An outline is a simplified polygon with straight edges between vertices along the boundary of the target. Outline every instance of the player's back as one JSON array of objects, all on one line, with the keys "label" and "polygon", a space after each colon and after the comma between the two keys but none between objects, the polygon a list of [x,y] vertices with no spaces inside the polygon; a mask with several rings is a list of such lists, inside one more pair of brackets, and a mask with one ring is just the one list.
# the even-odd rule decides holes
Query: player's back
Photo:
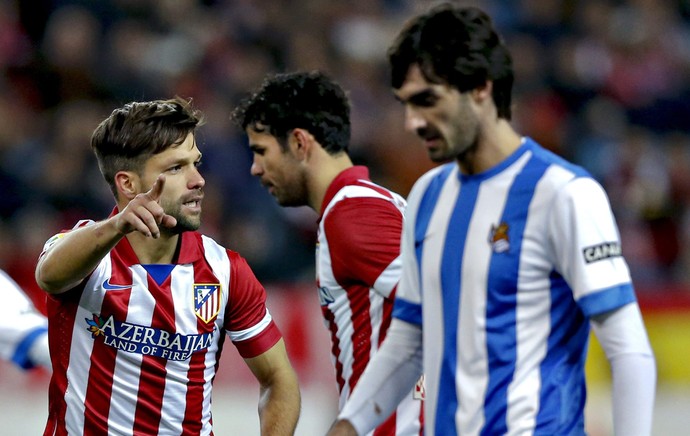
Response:
[{"label": "player's back", "polygon": [[[326,205],[319,224],[317,252],[317,279],[320,301],[325,324],[330,333],[332,344],[332,359],[335,366],[336,378],[340,394],[340,408],[345,403],[371,358],[375,354],[384,338],[390,324],[394,294],[400,275],[399,242],[406,202],[402,197],[364,178],[358,178],[356,169],[336,180],[330,194],[325,201]],[[413,399],[411,394],[401,403],[396,414],[379,428],[380,434],[401,435],[420,434],[420,415],[421,401]]]}]

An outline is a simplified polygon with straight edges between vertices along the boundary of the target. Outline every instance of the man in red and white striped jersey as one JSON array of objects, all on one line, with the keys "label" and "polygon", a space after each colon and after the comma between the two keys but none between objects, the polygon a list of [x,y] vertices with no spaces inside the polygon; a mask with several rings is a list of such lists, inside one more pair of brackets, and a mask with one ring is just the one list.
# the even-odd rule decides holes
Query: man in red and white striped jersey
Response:
[{"label": "man in red and white striped jersey", "polygon": [[[401,273],[399,254],[405,200],[397,194],[373,183],[365,166],[354,166],[348,152],[350,137],[349,102],[341,86],[321,72],[300,72],[269,77],[258,91],[242,103],[233,113],[233,119],[246,131],[254,158],[250,173],[257,177],[282,206],[309,206],[320,215],[316,253],[316,279],[322,312],[332,340],[332,354],[340,396],[339,401],[341,407],[350,395],[370,359],[377,351],[385,337],[390,321],[395,290]],[[411,391],[390,418],[374,431],[373,435],[419,435],[423,431],[420,416],[422,403]]]},{"label": "man in red and white striped jersey", "polygon": [[110,217],[101,221],[81,220],[72,230],[59,233],[47,242],[36,269],[36,281],[48,293],[49,339],[53,370],[49,394],[49,416],[44,435],[82,434],[145,435],[212,434],[211,389],[226,334],[232,341],[259,382],[261,393],[259,407],[262,435],[293,435],[299,413],[300,396],[296,376],[288,360],[282,338],[265,305],[265,291],[243,258],[196,231],[199,227],[205,181],[197,168],[202,160],[194,135],[202,116],[186,100],[178,99],[130,103],[116,110],[95,129],[91,142],[103,174],[118,202]]}]

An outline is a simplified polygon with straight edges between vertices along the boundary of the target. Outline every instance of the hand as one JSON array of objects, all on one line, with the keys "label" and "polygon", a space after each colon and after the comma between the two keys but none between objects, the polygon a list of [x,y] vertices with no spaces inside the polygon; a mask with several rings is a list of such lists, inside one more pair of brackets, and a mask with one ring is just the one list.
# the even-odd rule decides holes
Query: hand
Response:
[{"label": "hand", "polygon": [[326,436],[357,436],[357,432],[350,422],[346,420],[338,420],[332,426]]},{"label": "hand", "polygon": [[158,238],[160,234],[159,226],[162,225],[166,227],[171,228],[176,225],[176,218],[166,214],[160,205],[159,201],[165,182],[165,176],[161,174],[157,178],[149,192],[137,194],[122,211],[118,215],[116,223],[117,230],[123,234],[127,234],[134,231],[137,231],[148,237]]}]

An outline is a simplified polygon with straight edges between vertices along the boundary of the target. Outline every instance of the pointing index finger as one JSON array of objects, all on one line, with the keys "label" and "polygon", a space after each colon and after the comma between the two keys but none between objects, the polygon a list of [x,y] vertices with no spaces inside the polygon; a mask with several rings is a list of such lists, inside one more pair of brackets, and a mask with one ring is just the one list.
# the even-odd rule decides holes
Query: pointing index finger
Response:
[{"label": "pointing index finger", "polygon": [[165,183],[165,175],[162,174],[158,176],[158,177],[154,183],[148,194],[152,200],[156,201],[159,199],[163,189],[163,187]]}]

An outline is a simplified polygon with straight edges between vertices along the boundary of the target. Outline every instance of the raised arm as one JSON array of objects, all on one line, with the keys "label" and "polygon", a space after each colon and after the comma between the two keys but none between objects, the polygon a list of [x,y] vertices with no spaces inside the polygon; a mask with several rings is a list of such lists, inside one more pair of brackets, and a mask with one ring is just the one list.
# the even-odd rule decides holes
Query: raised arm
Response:
[{"label": "raised arm", "polygon": [[300,412],[300,394],[297,377],[288,359],[284,343],[282,339],[267,351],[253,358],[245,359],[246,363],[260,383],[259,416],[262,436],[272,436],[293,435],[296,427]]},{"label": "raised arm", "polygon": [[175,225],[175,219],[164,213],[158,201],[165,182],[165,177],[160,175],[149,192],[136,195],[121,212],[105,220],[59,235],[58,240],[46,249],[39,259],[35,274],[36,281],[41,288],[50,294],[58,294],[74,287],[90,274],[107,253],[128,233],[136,231],[156,239],[160,235],[159,224],[170,227]]}]

